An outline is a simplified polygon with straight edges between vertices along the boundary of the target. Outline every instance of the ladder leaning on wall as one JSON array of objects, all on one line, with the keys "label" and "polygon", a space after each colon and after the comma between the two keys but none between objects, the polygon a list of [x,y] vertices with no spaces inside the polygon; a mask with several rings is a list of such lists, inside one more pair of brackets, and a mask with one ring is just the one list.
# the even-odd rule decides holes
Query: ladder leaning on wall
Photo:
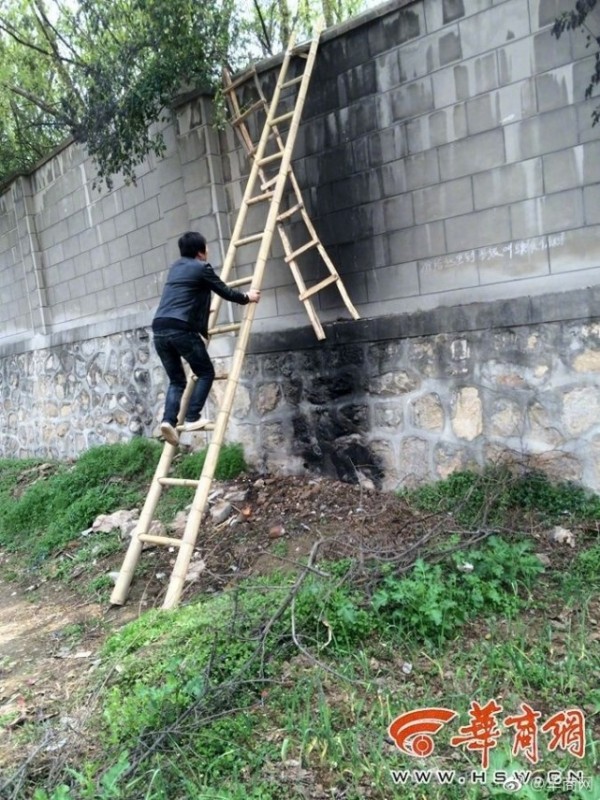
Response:
[{"label": "ladder leaning on wall", "polygon": [[[317,29],[310,43],[295,48],[293,35],[286,51],[270,103],[265,98],[254,69],[234,81],[225,73],[225,90],[233,116],[232,121],[252,162],[249,176],[221,273],[221,279],[231,287],[247,285],[260,290],[275,230],[279,233],[285,255],[299,290],[299,300],[304,304],[317,337],[322,340],[325,335],[312,301],[316,294],[331,285],[336,285],[352,317],[358,320],[358,315],[306,212],[299,187],[291,166],[291,159],[317,51],[320,33]],[[113,604],[121,605],[126,601],[134,572],[145,543],[175,547],[178,553],[162,607],[169,610],[179,603],[198,534],[208,503],[208,497],[241,374],[256,308],[254,303],[245,306],[241,322],[217,324],[221,304],[219,296],[214,296],[209,321],[209,337],[233,333],[237,336],[230,369],[225,379],[225,388],[215,422],[206,425],[202,430],[213,432],[199,480],[171,478],[168,474],[177,446],[165,443],[152,483],[110,599]],[[150,532],[153,516],[163,488],[170,486],[186,486],[196,489],[182,538],[155,535]],[[330,274],[308,289],[298,266],[298,256],[316,248]],[[260,243],[253,274],[229,281],[238,249],[254,243]],[[269,202],[265,228],[259,233],[243,236],[249,207]],[[294,250],[283,224],[297,213],[309,235],[309,241]],[[236,92],[250,78],[254,78],[259,99],[243,111]],[[263,110],[266,116],[258,144],[253,144],[246,122],[252,113]],[[194,385],[195,376],[191,376],[182,398],[178,424],[181,428]],[[298,87],[292,110],[277,114],[282,96],[293,87]],[[288,179],[297,202],[281,213],[280,208]],[[304,63],[299,75],[288,79],[287,74],[293,59],[298,58]],[[275,168],[276,175],[269,174]]]}]

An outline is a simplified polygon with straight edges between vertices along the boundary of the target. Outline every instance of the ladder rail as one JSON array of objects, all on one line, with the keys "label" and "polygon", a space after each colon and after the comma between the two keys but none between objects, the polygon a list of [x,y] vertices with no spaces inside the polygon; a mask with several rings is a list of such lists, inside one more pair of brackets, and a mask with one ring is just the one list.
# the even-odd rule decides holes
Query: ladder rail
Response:
[{"label": "ladder rail", "polygon": [[[132,534],[126,554],[110,598],[111,605],[120,605],[125,603],[133,577],[144,543],[139,537],[143,535],[148,535],[155,511],[161,496],[163,487],[161,480],[166,477],[178,448],[166,442],[156,468],[139,520]],[[178,421],[182,423],[196,382],[193,375],[187,382],[182,398]]]},{"label": "ladder rail", "polygon": [[[298,300],[303,303],[318,340],[327,338],[311,298],[325,287],[335,282],[342,299],[353,319],[359,319],[359,314],[352,302],[334,265],[326,251],[306,211],[301,190],[293,169],[290,168],[288,175],[292,189],[296,197],[296,205],[279,216],[277,228],[284,251],[285,260],[288,264],[299,291]],[[320,256],[331,276],[335,276],[335,280],[318,281],[313,288],[307,288],[296,257],[313,247],[317,247]],[[228,100],[235,116],[241,113],[237,96],[232,87],[236,88],[249,80],[253,79],[256,91],[268,113],[269,105],[262,89],[257,72],[246,73],[243,81],[232,82],[228,72],[224,69],[224,76],[227,84]],[[309,245],[294,249],[282,223],[297,210],[300,214],[309,235]],[[255,151],[251,137],[245,124],[241,124],[235,128],[249,156],[253,158]],[[285,146],[277,125],[281,120],[289,118],[287,114],[273,118],[272,127],[275,138],[280,150]],[[303,75],[282,83],[282,89],[302,81]],[[267,179],[262,172],[263,183]]]},{"label": "ladder rail", "polygon": [[[206,458],[188,518],[163,605],[163,609],[171,609],[177,605],[181,597],[189,564],[203,517],[219,455],[233,404],[256,311],[256,304],[252,303],[246,306],[238,336],[224,393],[216,419],[214,434],[208,446]],[[286,144],[282,154],[280,168],[264,229],[264,234],[256,260],[254,288],[260,288],[276,225],[290,162],[317,50],[320,30],[311,43],[303,77],[301,82]],[[291,45],[287,52],[260,141],[265,142],[271,127],[291,52]],[[258,173],[258,154],[253,165],[255,178]]]},{"label": "ladder rail", "polygon": [[[234,127],[253,162],[221,272],[221,279],[232,287],[250,284],[253,289],[261,289],[274,235],[279,232],[286,258],[300,292],[299,298],[304,304],[319,339],[326,337],[310,298],[325,286],[335,283],[343,290],[340,278],[318,237],[307,215],[298,183],[291,167],[291,160],[316,56],[321,30],[320,26],[315,32],[307,52],[300,53],[305,60],[303,75],[286,80],[295,40],[293,34],[284,56],[270,106],[259,87],[260,102],[254,106],[264,108],[266,117],[258,145],[253,144],[234,90],[245,81],[238,79],[226,88],[226,93],[239,119]],[[237,337],[230,367],[215,422],[205,426],[202,431],[212,431],[202,472],[198,480],[167,477],[177,448],[165,442],[140,518],[133,534],[111,598],[113,604],[124,604],[144,544],[169,545],[178,550],[162,609],[172,609],[180,601],[201,525],[208,512],[208,499],[240,380],[257,305],[251,302],[245,306],[240,322],[216,325],[222,298],[215,294],[209,316],[209,336],[236,331]],[[153,517],[164,487],[186,486],[195,490],[182,538],[156,535],[150,532]],[[318,248],[331,276],[307,289],[296,259],[298,254],[314,247]],[[260,241],[252,276],[228,281],[239,247]],[[263,233],[241,236],[249,207],[262,200],[270,202]],[[282,222],[299,212],[311,237],[306,245],[293,249]],[[284,114],[277,112],[281,91],[295,85],[299,87],[293,110]],[[181,429],[196,380],[192,374],[182,395],[177,428]],[[280,209],[288,177],[298,203],[280,214]],[[279,164],[276,177],[267,177],[264,166],[278,160]],[[290,120],[285,142],[279,131],[278,124]],[[270,140],[275,140],[278,151],[272,155],[265,155]],[[255,189],[259,179],[262,194],[256,196]],[[257,77],[254,69],[244,80]]]}]

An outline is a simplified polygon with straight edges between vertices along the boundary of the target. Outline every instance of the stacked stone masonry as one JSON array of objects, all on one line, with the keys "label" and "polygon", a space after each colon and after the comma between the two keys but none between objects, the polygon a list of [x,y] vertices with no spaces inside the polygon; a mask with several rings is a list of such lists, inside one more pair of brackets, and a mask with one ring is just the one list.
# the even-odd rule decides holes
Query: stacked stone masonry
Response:
[{"label": "stacked stone masonry", "polygon": [[[324,33],[296,147],[294,165],[310,215],[364,321],[353,325],[362,333],[338,335],[340,318],[348,317],[334,288],[314,300],[330,339],[317,347],[309,340],[304,312],[277,242],[269,263],[252,346],[230,431],[260,468],[323,470],[347,480],[367,479],[386,488],[444,476],[453,470],[499,457],[504,451],[531,455],[537,465],[600,490],[597,464],[600,430],[597,396],[600,316],[589,299],[600,285],[600,138],[590,119],[597,100],[584,97],[595,59],[578,31],[556,40],[550,33],[556,15],[571,6],[565,0],[397,0]],[[177,105],[164,129],[166,157],[147,159],[132,186],[117,178],[113,191],[94,188],[94,167],[82,147],[67,144],[28,176],[18,177],[0,193],[0,454],[72,457],[94,444],[153,433],[166,387],[147,332],[169,262],[176,258],[176,241],[183,229],[200,229],[207,235],[212,263],[221,265],[248,173],[248,163],[231,130],[215,131],[210,99],[200,96]],[[267,95],[279,68],[276,58],[258,66]],[[309,283],[325,275],[318,260],[307,256],[301,265]],[[253,268],[251,248],[239,267],[241,276]],[[255,208],[248,225],[260,231],[264,219]],[[291,225],[292,241],[302,244],[300,225]],[[405,332],[401,319],[413,320]]]}]

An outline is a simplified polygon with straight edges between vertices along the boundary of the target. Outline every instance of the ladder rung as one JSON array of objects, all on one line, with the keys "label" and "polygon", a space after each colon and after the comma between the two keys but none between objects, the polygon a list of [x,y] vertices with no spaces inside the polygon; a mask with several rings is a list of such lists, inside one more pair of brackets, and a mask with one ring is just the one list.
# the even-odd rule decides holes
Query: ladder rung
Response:
[{"label": "ladder rung", "polygon": [[209,336],[213,336],[227,333],[237,331],[241,328],[241,323],[229,323],[231,324],[222,325],[209,329],[208,332]]},{"label": "ladder rung", "polygon": [[301,202],[294,206],[278,215],[277,220],[280,222],[288,218],[298,211],[304,207],[304,204]]},{"label": "ladder rung", "polygon": [[235,126],[240,124],[249,116],[260,108],[264,108],[264,104],[262,100],[258,100],[252,105],[238,116],[231,119],[231,124]]},{"label": "ladder rung", "polygon": [[233,242],[234,246],[238,247],[242,246],[258,241],[264,237],[264,231],[259,233],[255,234],[236,240],[238,241]]},{"label": "ladder rung", "polygon": [[281,84],[281,88],[282,90],[290,87],[302,81],[303,75],[300,75]]},{"label": "ladder rung", "polygon": [[279,176],[278,175],[261,184],[261,189],[265,190],[269,188],[270,186],[274,186],[277,181]]},{"label": "ladder rung", "polygon": [[288,263],[295,259],[299,255],[311,249],[319,244],[319,239],[313,239],[289,255],[284,258],[285,262]]},{"label": "ladder rung", "polygon": [[247,202],[248,205],[250,205],[270,199],[274,196],[274,192],[268,191],[250,198]]},{"label": "ladder rung", "polygon": [[215,424],[206,422],[202,427],[192,431],[187,431],[185,424],[179,425],[177,426],[177,430],[181,432],[186,432],[195,433],[211,431],[215,430]]},{"label": "ladder rung", "polygon": [[177,478],[161,477],[163,478],[158,478],[158,484],[165,486],[182,486],[187,487],[194,488],[198,486],[199,482],[198,480]]},{"label": "ladder rung", "polygon": [[266,164],[270,163],[283,157],[283,150],[275,153],[268,156],[264,157],[258,161],[259,166],[262,166]]},{"label": "ladder rung", "polygon": [[295,112],[292,110],[281,115],[273,119],[269,123],[271,127],[275,126],[287,120],[292,118]]},{"label": "ladder rung", "polygon": [[256,74],[255,68],[252,68],[225,87],[224,92],[228,93],[233,91],[248,81],[252,77]]},{"label": "ladder rung", "polygon": [[255,276],[251,275],[251,276],[240,278],[232,281],[228,281],[227,286],[231,288],[236,288],[236,287],[245,285],[252,282]]},{"label": "ladder rung", "polygon": [[139,541],[144,542],[163,545],[167,546],[180,547],[183,542],[179,539],[148,534],[139,534],[137,538]]},{"label": "ladder rung", "polygon": [[339,275],[330,275],[330,276],[314,286],[308,289],[299,295],[299,300],[303,302],[312,296],[326,287],[339,280]]}]

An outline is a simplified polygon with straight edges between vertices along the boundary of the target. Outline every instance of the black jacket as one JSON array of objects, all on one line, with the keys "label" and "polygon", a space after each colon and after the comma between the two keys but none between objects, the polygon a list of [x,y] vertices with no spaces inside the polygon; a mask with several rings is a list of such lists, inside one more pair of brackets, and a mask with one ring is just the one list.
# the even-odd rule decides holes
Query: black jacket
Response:
[{"label": "black jacket", "polygon": [[207,338],[208,319],[210,311],[211,293],[213,291],[226,300],[243,305],[249,302],[247,295],[230,288],[218,277],[209,263],[190,258],[182,257],[171,266],[158,308],[154,320],[161,320],[161,327],[165,327],[163,320],[177,320],[180,324],[175,327],[187,327]]}]

